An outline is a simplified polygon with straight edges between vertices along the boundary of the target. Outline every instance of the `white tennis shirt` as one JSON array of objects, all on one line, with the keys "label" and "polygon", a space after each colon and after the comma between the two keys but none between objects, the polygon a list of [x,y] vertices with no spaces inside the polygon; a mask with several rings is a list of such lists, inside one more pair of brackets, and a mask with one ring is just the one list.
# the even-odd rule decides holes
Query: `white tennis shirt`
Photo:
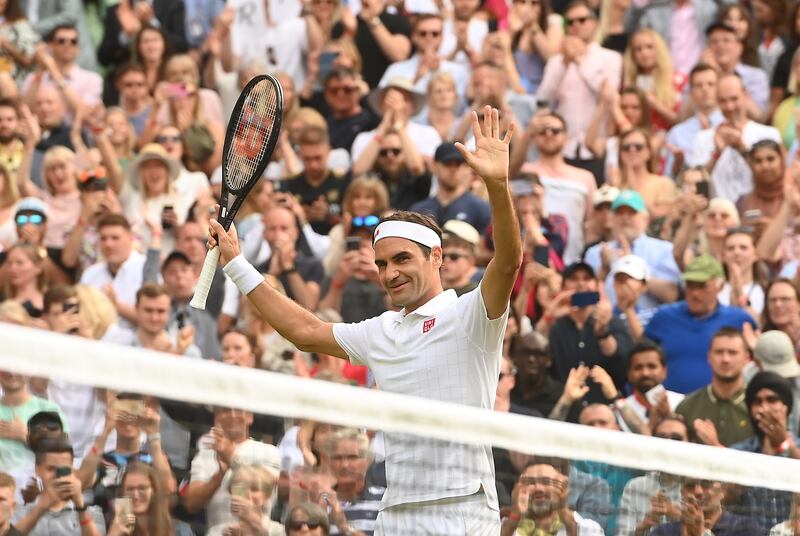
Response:
[{"label": "white tennis shirt", "polygon": [[[354,324],[334,324],[333,335],[355,365],[365,365],[371,368],[380,390],[493,410],[499,375],[503,336],[505,331],[508,309],[497,319],[489,320],[479,287],[459,297],[453,289],[442,292],[411,313],[388,311],[379,316]],[[383,498],[381,509],[396,505],[471,495],[484,488],[490,508],[498,509],[491,446],[470,446],[404,434],[385,433],[387,490]]]}]

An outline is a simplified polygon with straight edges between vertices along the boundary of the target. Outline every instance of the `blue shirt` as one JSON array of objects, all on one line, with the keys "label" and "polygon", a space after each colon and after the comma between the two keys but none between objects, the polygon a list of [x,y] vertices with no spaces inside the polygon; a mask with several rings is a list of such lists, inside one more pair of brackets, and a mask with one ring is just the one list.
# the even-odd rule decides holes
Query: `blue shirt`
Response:
[{"label": "blue shirt", "polygon": [[471,224],[482,236],[491,219],[491,210],[489,204],[476,196],[471,192],[466,192],[446,206],[442,206],[437,197],[431,197],[418,202],[411,206],[412,211],[428,214],[434,218],[441,227],[446,222],[453,219],[464,221]]},{"label": "blue shirt", "polygon": [[667,359],[668,375],[663,387],[669,390],[684,394],[692,392],[710,383],[711,379],[711,369],[706,359],[712,337],[716,331],[723,327],[741,328],[744,322],[748,322],[755,328],[755,322],[744,310],[719,304],[714,312],[703,318],[698,318],[689,312],[686,300],[671,304],[661,305],[645,329],[645,336],[661,344]]}]

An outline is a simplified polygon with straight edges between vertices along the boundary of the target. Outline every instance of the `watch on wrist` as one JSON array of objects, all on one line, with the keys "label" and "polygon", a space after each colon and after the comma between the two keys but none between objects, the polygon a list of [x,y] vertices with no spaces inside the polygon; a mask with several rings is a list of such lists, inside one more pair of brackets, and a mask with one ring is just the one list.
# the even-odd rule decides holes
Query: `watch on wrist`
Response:
[{"label": "watch on wrist", "polygon": [[382,24],[382,22],[378,16],[375,16],[368,21],[368,26],[373,29],[376,28]]}]

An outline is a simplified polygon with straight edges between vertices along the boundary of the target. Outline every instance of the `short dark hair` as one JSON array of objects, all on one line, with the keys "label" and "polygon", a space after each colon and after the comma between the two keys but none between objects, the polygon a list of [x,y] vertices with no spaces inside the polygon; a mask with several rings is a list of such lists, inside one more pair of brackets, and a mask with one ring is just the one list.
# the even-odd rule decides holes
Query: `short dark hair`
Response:
[{"label": "short dark hair", "polygon": [[48,289],[45,293],[43,299],[43,306],[45,314],[49,313],[51,307],[55,304],[60,303],[64,303],[66,300],[77,297],[77,293],[74,287],[66,285],[57,285]]},{"label": "short dark hair", "polygon": [[324,81],[323,85],[326,86],[330,81],[335,80],[340,80],[346,78],[357,78],[357,73],[353,70],[349,68],[340,66],[336,66],[326,75]]},{"label": "short dark hair", "polygon": [[526,465],[524,470],[530,467],[540,465],[547,465],[551,466],[559,473],[568,478],[570,470],[570,461],[562,458],[548,456],[534,456]]},{"label": "short dark hair", "polygon": [[144,66],[137,62],[129,61],[119,66],[116,70],[114,76],[115,83],[119,83],[124,76],[130,72],[137,72],[146,75],[146,72]]},{"label": "short dark hair", "polygon": [[433,19],[437,19],[443,21],[442,15],[438,13],[424,13],[417,15],[412,25],[412,31],[416,31],[417,28],[422,22]]},{"label": "short dark hair", "polygon": [[151,299],[160,297],[168,294],[166,290],[163,286],[156,283],[148,282],[149,283],[144,283],[136,293],[136,305],[138,306],[142,298],[147,298]]},{"label": "short dark hair", "polygon": [[61,23],[56,26],[47,34],[45,38],[46,42],[53,42],[58,32],[64,30],[70,30],[74,31],[79,34],[78,37],[80,40],[80,33],[77,28],[75,24],[69,23]]},{"label": "short dark hair", "polygon": [[561,123],[563,128],[567,129],[567,123],[565,119],[562,115],[555,111],[551,109],[546,109],[541,113],[540,117],[553,117],[557,119]]},{"label": "short dark hair", "polygon": [[747,351],[751,350],[750,349],[741,329],[734,327],[729,326],[725,326],[720,328],[713,334],[709,345],[709,350],[715,339],[726,337],[727,338],[736,338],[740,340]]},{"label": "short dark hair", "polygon": [[534,331],[523,335],[519,334],[513,336],[511,340],[508,353],[510,357],[522,354],[529,354],[537,352],[544,354],[550,355],[550,347],[549,340],[534,330]]},{"label": "short dark hair", "polygon": [[123,228],[127,231],[131,232],[131,226],[127,218],[120,214],[105,214],[97,223],[98,231],[105,227],[109,227],[118,226]]},{"label": "short dark hair", "polygon": [[596,18],[595,12],[586,0],[573,0],[568,3],[564,9],[563,13],[565,14],[572,9],[579,7],[584,7],[589,11],[592,18]]},{"label": "short dark hair", "polygon": [[697,74],[704,72],[710,71],[716,73],[718,72],[710,64],[704,63],[698,63],[690,70],[689,77],[690,85]]},{"label": "short dark hair", "polygon": [[19,118],[19,113],[18,102],[10,98],[4,97],[0,99],[0,108],[10,108],[14,110],[15,114]]},{"label": "short dark hair", "polygon": [[630,369],[633,363],[634,357],[639,354],[647,352],[655,352],[658,354],[661,365],[666,367],[666,358],[665,353],[660,345],[651,339],[643,337],[636,342],[629,352],[628,367]]},{"label": "short dark hair", "polygon": [[[434,231],[441,241],[443,235],[442,230],[434,219],[429,215],[411,211],[397,211],[382,218],[375,230],[385,221],[400,221],[414,223],[424,226]],[[431,252],[431,248],[417,243],[426,259],[430,257]],[[372,240],[374,241],[374,230]]]},{"label": "short dark hair", "polygon": [[47,454],[52,454],[69,453],[74,460],[74,450],[64,434],[57,438],[50,438],[42,440],[38,445],[35,453],[35,465],[42,465]]}]

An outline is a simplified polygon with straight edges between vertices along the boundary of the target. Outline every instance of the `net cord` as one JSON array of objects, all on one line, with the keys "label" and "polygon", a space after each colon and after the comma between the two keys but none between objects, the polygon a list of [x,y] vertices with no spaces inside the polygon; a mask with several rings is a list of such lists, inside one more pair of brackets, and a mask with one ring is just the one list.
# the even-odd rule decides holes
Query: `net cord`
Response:
[{"label": "net cord", "polygon": [[800,493],[800,461],[604,430],[544,419],[490,411],[442,402],[231,366],[212,361],[188,359],[137,348],[115,345],[8,324],[0,324],[0,337],[4,347],[0,355],[0,369],[96,387],[133,392],[182,401],[239,408],[255,412],[393,432],[399,432],[477,445],[492,445],[525,453],[595,461],[644,470],[658,470],[674,474]]}]

